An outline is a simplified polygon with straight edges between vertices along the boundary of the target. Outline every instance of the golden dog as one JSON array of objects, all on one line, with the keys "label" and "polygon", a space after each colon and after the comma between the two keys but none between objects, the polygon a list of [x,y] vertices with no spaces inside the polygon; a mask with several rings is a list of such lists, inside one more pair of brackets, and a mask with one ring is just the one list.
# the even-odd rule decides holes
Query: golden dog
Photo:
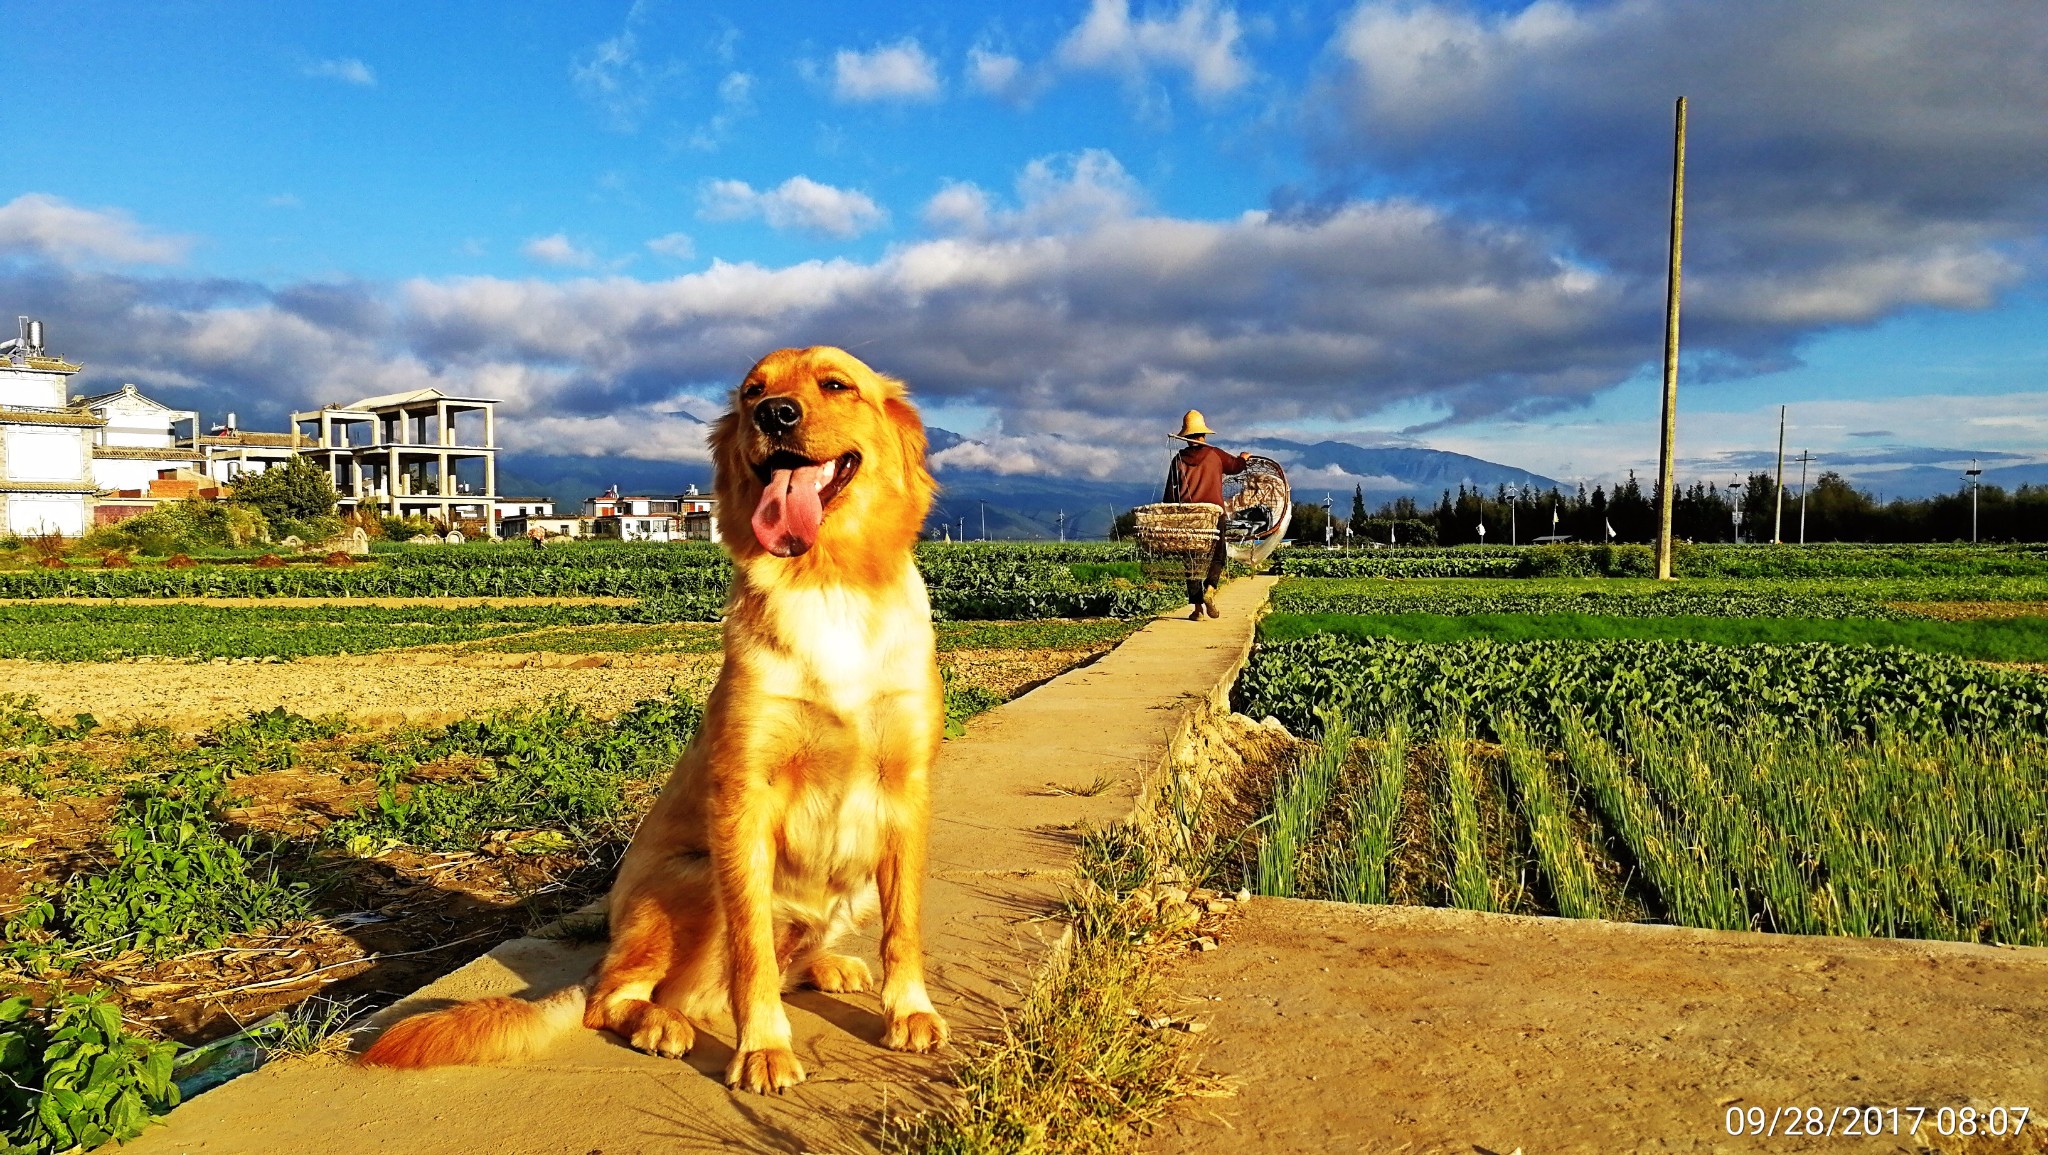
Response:
[{"label": "golden dog", "polygon": [[737,1089],[778,1092],[804,1079],[780,996],[785,973],[826,991],[864,991],[873,981],[861,959],[826,952],[835,939],[881,910],[885,1046],[905,1051],[932,1051],[948,1036],[924,986],[920,917],[929,812],[928,773],[943,731],[943,702],[928,597],[912,553],[936,487],[925,465],[926,433],[901,384],[836,348],[771,353],[748,373],[713,434],[719,526],[736,567],[724,625],[724,663],[699,730],[636,833],[609,898],[611,948],[586,983],[535,1001],[495,997],[404,1020],[390,1028],[361,1058],[366,1064],[411,1067],[521,1059],[577,1023],[615,1033],[640,1050],[673,1058],[691,1050],[697,1022],[729,1006],[738,1033],[726,1082]]}]

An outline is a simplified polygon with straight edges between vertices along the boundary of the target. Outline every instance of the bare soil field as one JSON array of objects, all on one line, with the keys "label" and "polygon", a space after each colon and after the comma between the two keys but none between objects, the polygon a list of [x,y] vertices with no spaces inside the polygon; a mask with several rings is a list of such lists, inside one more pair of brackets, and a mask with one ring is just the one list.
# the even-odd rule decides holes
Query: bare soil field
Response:
[{"label": "bare soil field", "polygon": [[[1190,954],[1173,979],[1182,1002],[1170,1012],[1206,1023],[1204,1065],[1239,1077],[1239,1094],[1175,1117],[1143,1146],[1150,1152],[1460,1152],[2037,1151],[2048,1072],[2039,1044],[2048,1021],[2048,950],[1889,940],[1773,935],[1298,900],[1256,899],[1227,918],[1218,950]],[[1995,1143],[1939,1134],[1939,1108],[2032,1107],[2024,1141]],[[1823,1108],[1836,1135],[1788,1136],[1781,1116],[1774,1136],[1729,1134],[1731,1111]],[[1846,1108],[1927,1108],[1919,1132],[1869,1136],[1844,1136]]]},{"label": "bare soil field", "polygon": [[630,597],[518,596],[392,597],[299,597],[281,596],[258,598],[230,597],[175,597],[130,599],[66,597],[24,599],[0,597],[0,605],[199,605],[234,608],[337,606],[361,606],[385,608],[458,608],[478,606],[633,605],[640,599]]},{"label": "bare soil field", "polygon": [[[288,662],[178,662],[50,663],[0,658],[0,693],[33,694],[47,714],[90,713],[107,725],[151,724],[187,732],[202,729],[230,716],[277,707],[314,717],[341,712],[368,728],[440,723],[562,696],[602,717],[675,688],[685,696],[701,698],[716,680],[719,654],[509,653],[442,647],[356,656],[314,657]],[[1006,698],[1107,650],[1103,647],[1055,650],[956,650],[943,656],[958,676]]]}]

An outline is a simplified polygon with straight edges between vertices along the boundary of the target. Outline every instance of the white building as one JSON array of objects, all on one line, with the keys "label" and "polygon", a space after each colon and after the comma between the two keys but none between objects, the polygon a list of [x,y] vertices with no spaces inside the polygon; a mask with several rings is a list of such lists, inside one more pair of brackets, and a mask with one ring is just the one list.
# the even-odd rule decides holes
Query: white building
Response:
[{"label": "white building", "polygon": [[494,507],[499,523],[511,518],[535,518],[550,519],[555,517],[554,501],[550,498],[540,497],[497,497]]},{"label": "white building", "polygon": [[83,367],[46,353],[41,323],[21,316],[18,337],[0,343],[0,530],[18,536],[53,532],[78,537],[87,528],[90,500],[96,489],[93,477],[95,431],[106,423],[90,410],[69,404],[68,382]]},{"label": "white building", "polygon": [[631,542],[668,542],[675,539],[674,518],[668,515],[654,515],[615,514],[591,518],[592,536]]},{"label": "white building", "polygon": [[285,463],[302,449],[312,447],[312,440],[295,432],[289,433],[252,432],[238,429],[234,412],[229,412],[224,422],[216,425],[208,432],[184,444],[200,456],[199,471],[223,485],[232,485],[245,474],[262,472]]},{"label": "white building", "polygon": [[[139,393],[134,384],[124,384],[120,390],[75,401],[105,422],[93,431],[92,480],[99,491],[146,491],[166,472],[180,469],[198,471],[203,456],[189,446],[198,435],[198,415],[195,411],[171,409]],[[179,438],[179,425],[188,425],[190,437]]]}]

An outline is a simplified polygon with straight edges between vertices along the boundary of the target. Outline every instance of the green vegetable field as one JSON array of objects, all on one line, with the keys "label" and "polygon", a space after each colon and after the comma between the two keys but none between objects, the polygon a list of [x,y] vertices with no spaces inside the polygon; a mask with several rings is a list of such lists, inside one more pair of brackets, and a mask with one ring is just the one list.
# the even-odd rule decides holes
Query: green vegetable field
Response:
[{"label": "green vegetable field", "polygon": [[[179,567],[147,562],[113,569],[87,565],[0,570],[0,599],[227,597],[411,598],[426,597],[627,597],[655,601],[664,620],[716,620],[722,610],[732,571],[722,550],[701,544],[562,543],[540,552],[520,543],[477,543],[460,546],[395,547],[364,563],[340,568],[300,562],[266,569],[236,560]],[[935,613],[940,619],[1005,619],[1143,617],[1177,603],[1184,595],[1174,584],[1146,581],[1138,571],[1133,546],[1113,543],[977,543],[921,546],[917,558],[927,580]]]},{"label": "green vegetable field", "polygon": [[[2048,945],[2048,626],[2048,589],[2036,550],[2012,547],[1829,547],[1803,551],[1721,547],[1691,551],[1691,572],[1719,575],[1671,584],[1576,575],[1530,551],[1391,551],[1391,557],[1318,551],[1284,561],[1285,578],[1237,689],[1237,708],[1320,740],[1273,776],[1266,813],[1244,833],[1242,877],[1261,893],[1789,933],[1911,937]],[[1400,580],[1371,568],[1404,556],[1426,575]],[[1477,577],[1438,577],[1460,566]]]}]

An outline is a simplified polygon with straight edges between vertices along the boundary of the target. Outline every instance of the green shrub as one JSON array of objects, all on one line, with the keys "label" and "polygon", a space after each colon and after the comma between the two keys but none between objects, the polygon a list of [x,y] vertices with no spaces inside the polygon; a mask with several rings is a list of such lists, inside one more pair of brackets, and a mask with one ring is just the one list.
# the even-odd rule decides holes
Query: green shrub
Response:
[{"label": "green shrub", "polygon": [[245,547],[261,540],[269,533],[269,523],[256,508],[194,499],[160,504],[150,511],[94,531],[83,540],[86,546],[96,549],[134,549],[151,556],[166,556],[175,553]]},{"label": "green shrub", "polygon": [[339,499],[331,475],[308,456],[295,454],[281,466],[273,466],[261,472],[244,474],[231,488],[231,502],[257,509],[272,523],[291,521],[302,523],[331,517]]}]

